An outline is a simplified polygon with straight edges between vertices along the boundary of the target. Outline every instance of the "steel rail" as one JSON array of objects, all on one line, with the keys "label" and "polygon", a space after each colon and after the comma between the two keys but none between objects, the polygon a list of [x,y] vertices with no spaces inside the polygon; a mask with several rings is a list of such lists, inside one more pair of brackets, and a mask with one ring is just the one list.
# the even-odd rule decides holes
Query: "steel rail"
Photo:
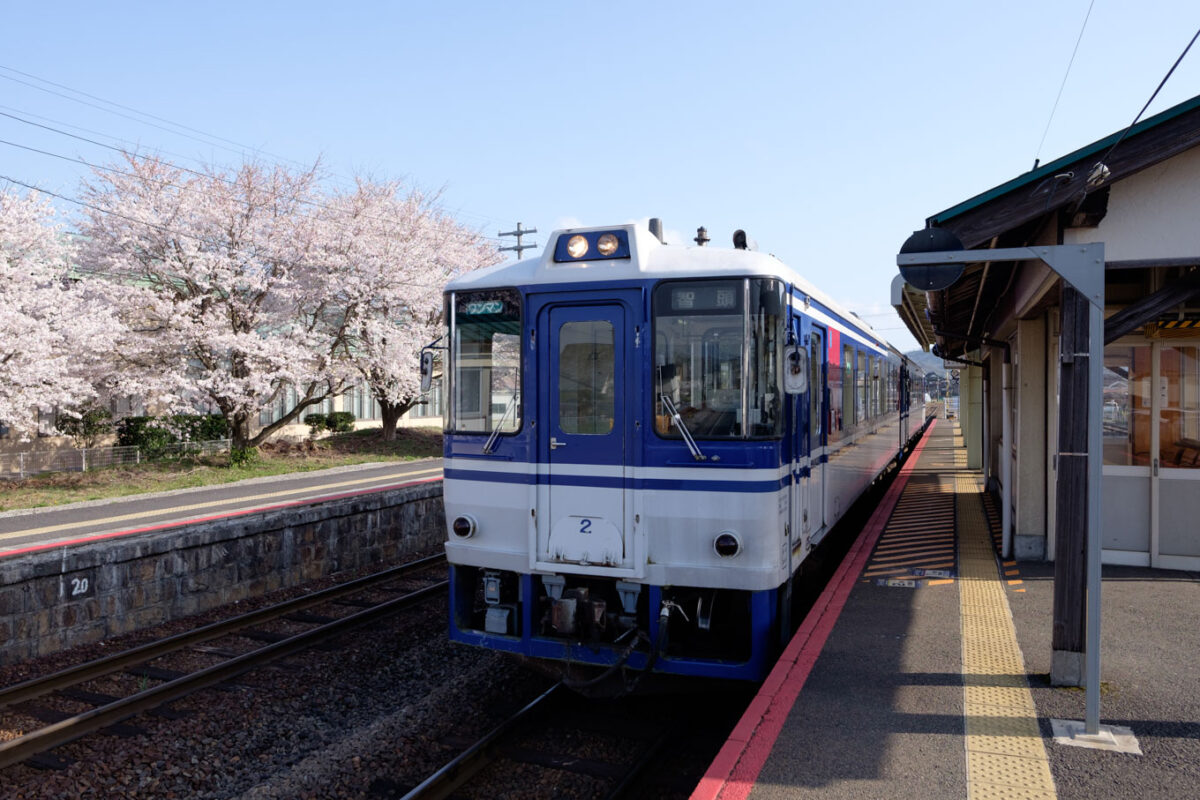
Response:
[{"label": "steel rail", "polygon": [[104,657],[0,689],[0,707],[34,699],[39,696],[97,678],[130,666],[252,626],[393,580],[444,561],[445,555],[435,555],[292,599]]},{"label": "steel rail", "polygon": [[163,704],[230,679],[271,661],[308,648],[325,640],[370,623],[415,604],[445,590],[448,586],[448,580],[432,585],[242,655],[111,703],[63,720],[0,745],[0,768],[6,767]]},{"label": "steel rail", "polygon": [[646,771],[658,758],[671,738],[665,733],[655,739],[626,773],[622,779],[605,795],[605,800],[620,800],[629,795],[636,788]]},{"label": "steel rail", "polygon": [[440,800],[448,797],[476,773],[492,761],[492,752],[498,744],[499,739],[523,721],[542,708],[563,689],[563,683],[558,683],[551,687],[485,736],[406,794],[401,800]]}]

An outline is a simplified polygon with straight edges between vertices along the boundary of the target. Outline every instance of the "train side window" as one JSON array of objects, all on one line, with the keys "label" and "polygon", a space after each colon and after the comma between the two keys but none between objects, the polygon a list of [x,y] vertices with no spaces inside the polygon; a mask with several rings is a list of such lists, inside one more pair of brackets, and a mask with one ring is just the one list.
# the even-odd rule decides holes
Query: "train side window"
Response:
[{"label": "train side window", "polygon": [[[828,429],[828,442],[833,443],[840,441],[845,426],[844,419],[843,379],[845,372],[844,354],[840,362],[831,361],[826,366],[826,372],[829,390],[829,409],[830,419]],[[837,356],[836,351],[832,351],[831,356]]]},{"label": "train side window", "polygon": [[810,373],[809,388],[809,445],[811,449],[815,449],[821,445],[822,401],[822,357],[824,344],[822,334],[814,330],[810,335],[809,345],[810,349],[809,367]]},{"label": "train side window", "polygon": [[563,432],[573,434],[607,434],[613,430],[615,407],[615,388],[614,331],[611,322],[601,320],[563,323],[559,333],[559,359],[558,376],[559,426]]},{"label": "train side window", "polygon": [[883,406],[881,395],[883,384],[881,376],[881,362],[879,356],[871,356],[871,384],[870,388],[871,400],[871,406],[870,413],[872,418],[876,418],[880,416]]},{"label": "train side window", "polygon": [[842,379],[843,389],[842,396],[843,404],[842,415],[844,429],[851,429],[857,421],[856,412],[856,378],[855,349],[850,345],[844,345],[842,356]]},{"label": "train side window", "polygon": [[868,409],[868,398],[866,398],[866,379],[870,370],[865,353],[858,353],[858,368],[854,370],[854,422],[866,422],[866,409]]}]

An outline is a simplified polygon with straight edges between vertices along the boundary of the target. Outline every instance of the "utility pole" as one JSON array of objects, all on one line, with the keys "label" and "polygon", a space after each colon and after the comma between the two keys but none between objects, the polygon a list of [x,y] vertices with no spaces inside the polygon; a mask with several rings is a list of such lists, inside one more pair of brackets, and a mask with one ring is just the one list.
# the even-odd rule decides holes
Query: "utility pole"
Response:
[{"label": "utility pole", "polygon": [[498,236],[516,236],[516,246],[504,247],[499,247],[498,250],[502,252],[509,251],[515,251],[517,254],[517,259],[520,260],[522,252],[527,249],[532,249],[537,247],[537,243],[526,244],[522,244],[522,236],[537,232],[536,228],[522,229],[522,223],[518,222],[515,231],[505,232],[498,232]]}]

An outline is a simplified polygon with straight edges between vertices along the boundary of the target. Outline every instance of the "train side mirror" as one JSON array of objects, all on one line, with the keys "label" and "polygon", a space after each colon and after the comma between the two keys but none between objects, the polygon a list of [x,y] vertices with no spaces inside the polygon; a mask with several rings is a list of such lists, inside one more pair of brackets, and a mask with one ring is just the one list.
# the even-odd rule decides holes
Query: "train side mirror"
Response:
[{"label": "train side mirror", "polygon": [[420,384],[422,393],[429,391],[432,386],[434,354],[431,350],[425,350],[421,352],[420,361]]},{"label": "train side mirror", "polygon": [[801,394],[807,391],[808,365],[808,354],[806,350],[797,345],[788,345],[784,351],[784,390],[788,395]]}]

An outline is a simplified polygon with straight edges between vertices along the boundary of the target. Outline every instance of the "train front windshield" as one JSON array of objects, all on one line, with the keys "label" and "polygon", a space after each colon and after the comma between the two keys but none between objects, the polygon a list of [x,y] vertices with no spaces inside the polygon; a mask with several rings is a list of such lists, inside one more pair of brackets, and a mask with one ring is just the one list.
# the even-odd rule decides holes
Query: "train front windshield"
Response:
[{"label": "train front windshield", "polygon": [[522,416],[520,396],[521,376],[521,300],[516,290],[491,290],[484,292],[457,293],[453,299],[453,313],[451,321],[452,361],[448,430],[469,433],[514,432],[520,428]]},{"label": "train front windshield", "polygon": [[674,438],[682,435],[670,418],[670,406],[676,409],[692,436],[698,439],[769,438],[782,435],[783,413],[780,372],[785,320],[784,289],[782,282],[768,279],[729,279],[662,283],[654,291],[656,431],[661,435]]}]

